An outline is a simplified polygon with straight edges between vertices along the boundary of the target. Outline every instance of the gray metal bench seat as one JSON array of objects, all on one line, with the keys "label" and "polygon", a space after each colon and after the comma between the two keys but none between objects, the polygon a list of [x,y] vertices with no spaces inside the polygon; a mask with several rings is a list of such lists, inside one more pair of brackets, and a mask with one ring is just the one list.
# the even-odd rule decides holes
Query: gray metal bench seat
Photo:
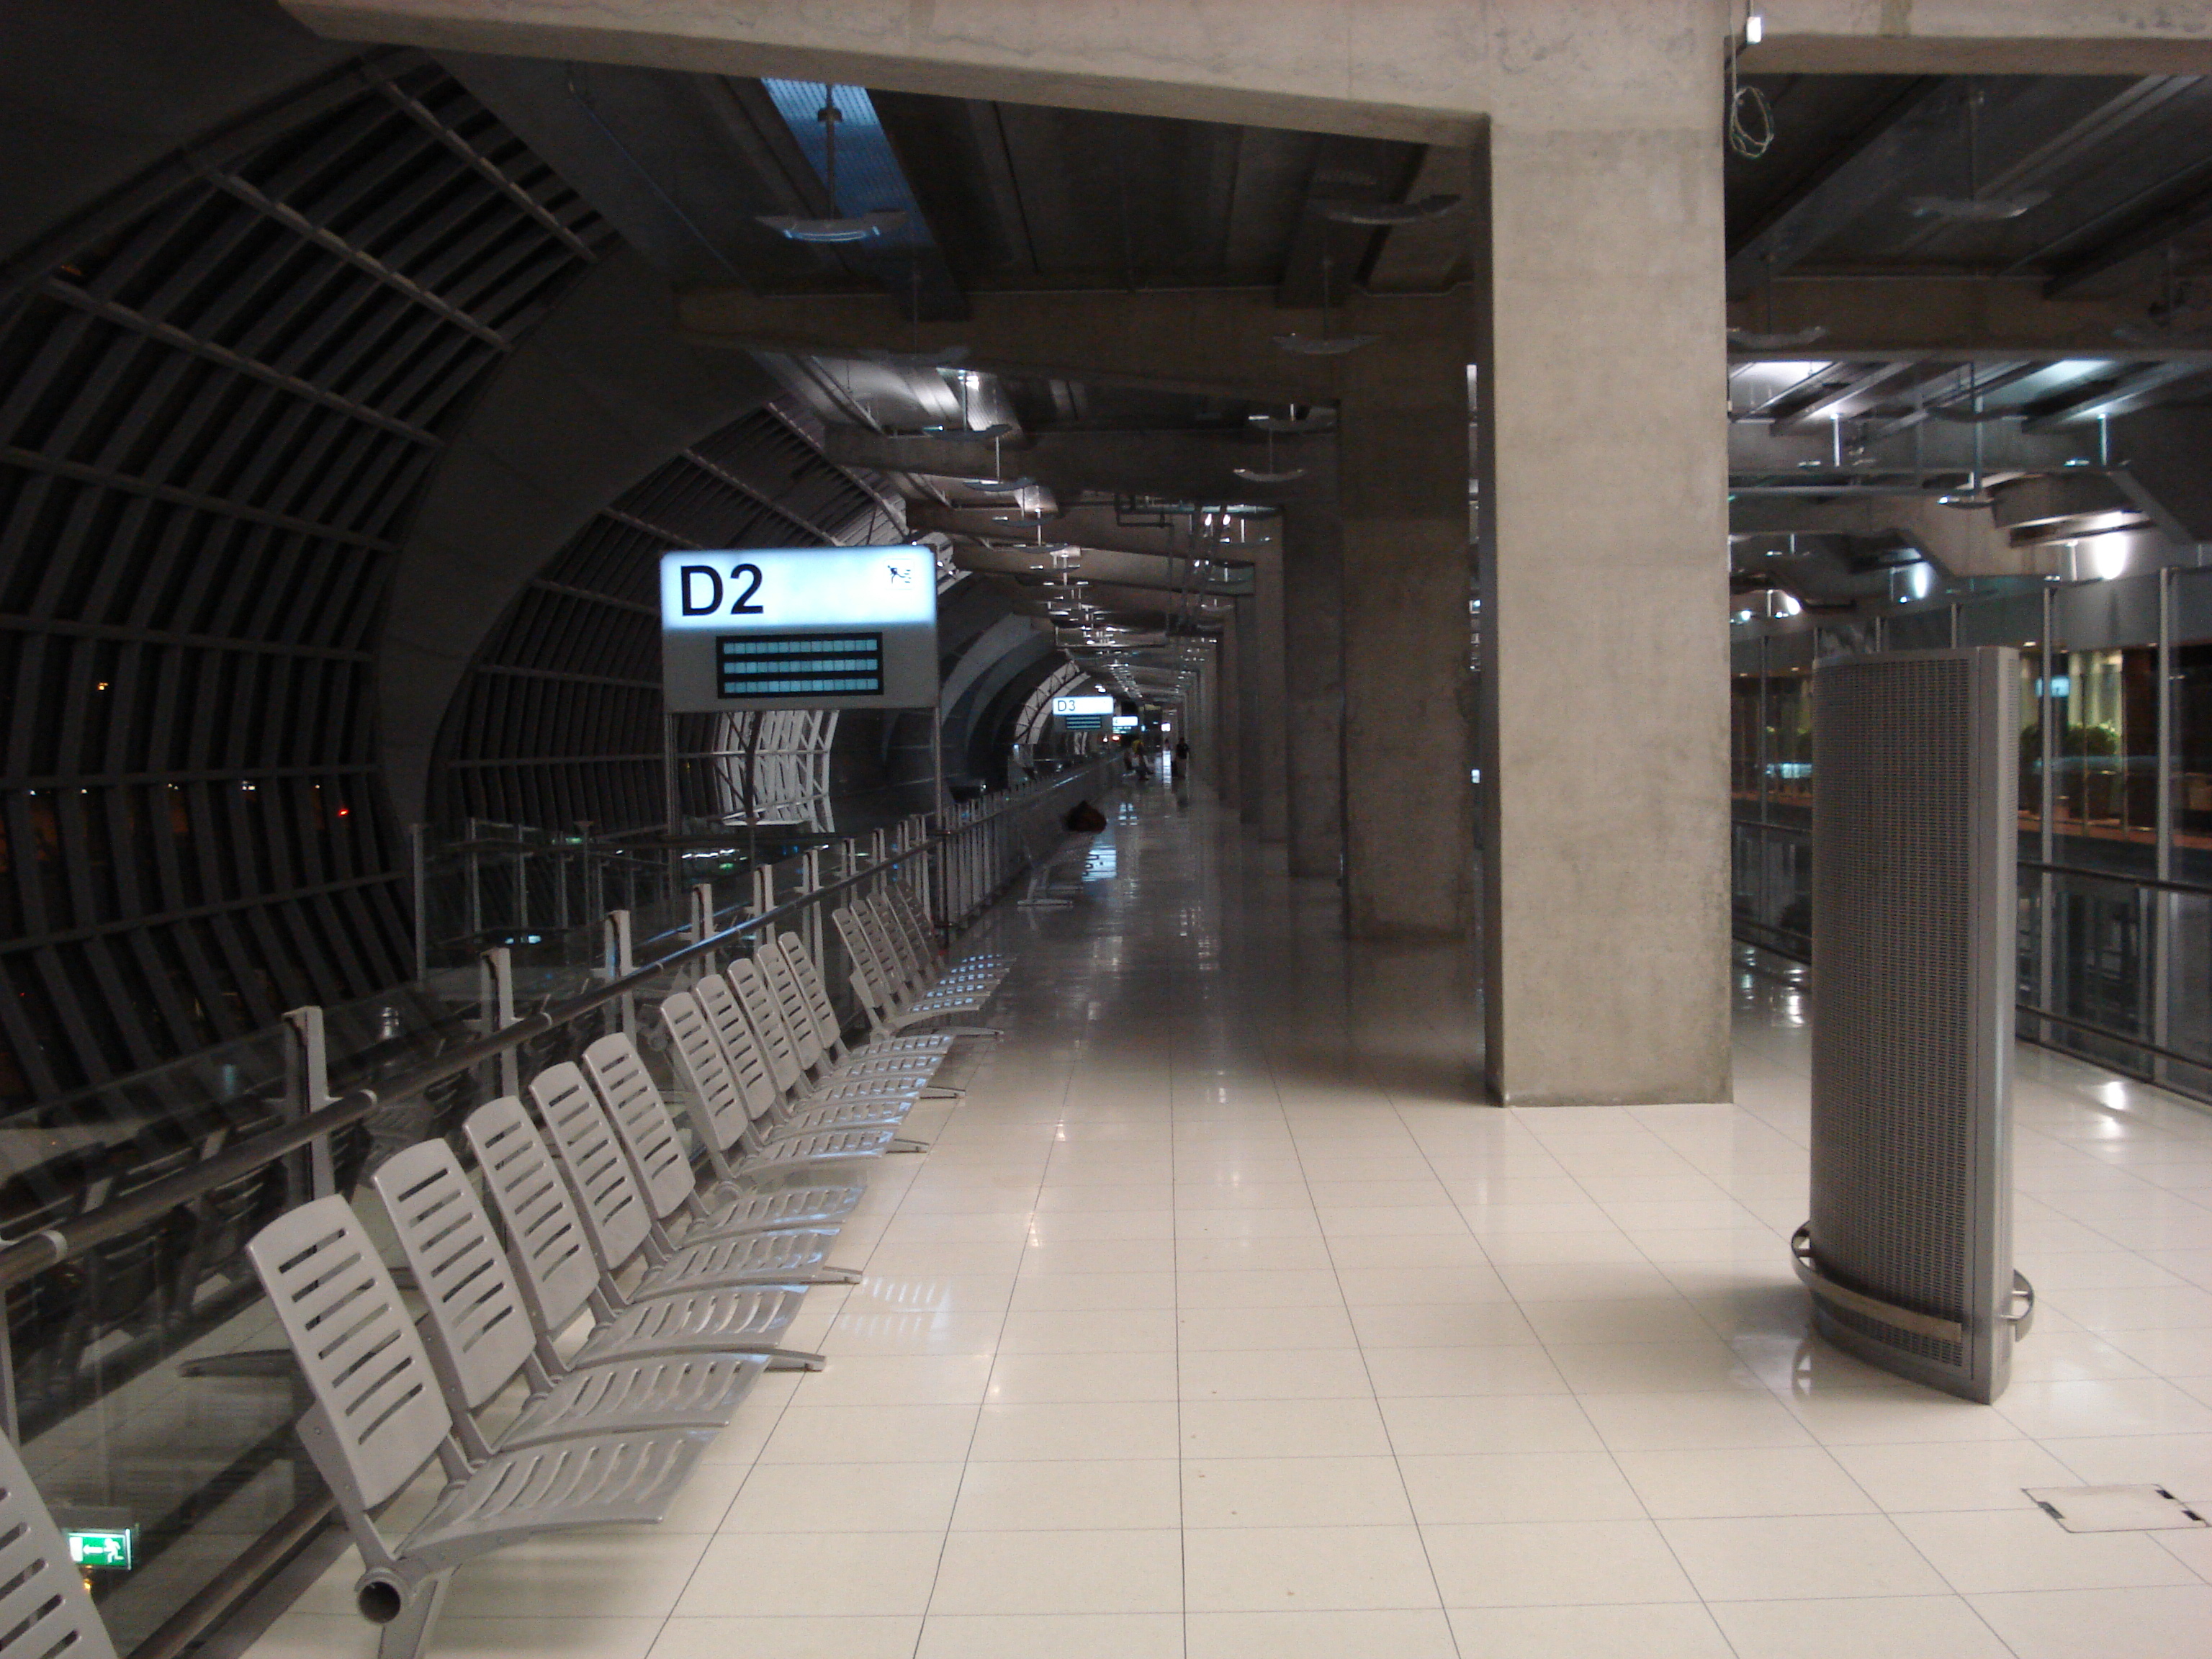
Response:
[{"label": "gray metal bench seat", "polygon": [[494,1453],[476,1417],[522,1375],[528,1398],[495,1442],[500,1450],[592,1434],[689,1428],[715,1430],[726,1425],[766,1365],[761,1355],[714,1355],[629,1361],[578,1370],[562,1361],[546,1336],[537,1330],[483,1206],[450,1146],[434,1139],[387,1159],[371,1179],[427,1306],[422,1322],[433,1368],[444,1389],[463,1449],[475,1462]]},{"label": "gray metal bench seat", "polygon": [[507,1096],[478,1109],[464,1121],[463,1129],[510,1240],[510,1259],[537,1327],[556,1339],[588,1310],[595,1323],[580,1346],[565,1356],[571,1367],[583,1368],[618,1360],[715,1353],[763,1355],[774,1370],[795,1365],[818,1370],[819,1356],[782,1350],[773,1340],[794,1319],[802,1302],[803,1286],[776,1285],[664,1295],[634,1301],[602,1267],[593,1232],[543,1137],[518,1098]]},{"label": "gray metal bench seat", "polygon": [[[738,1006],[744,1023],[768,1063],[769,1073],[780,1096],[773,1114],[779,1120],[824,1107],[874,1100],[902,1114],[916,1103],[927,1085],[927,1077],[910,1073],[891,1073],[868,1079],[814,1083],[809,1078],[805,1055],[816,1048],[810,1020],[796,1036],[765,968],[769,957],[765,952],[758,958],[736,961],[720,979]],[[726,1014],[712,1008],[718,1034],[727,1048],[734,1030]],[[702,980],[694,994],[702,994],[702,1005],[716,995],[718,988],[709,980]]]},{"label": "gray metal bench seat", "polygon": [[931,1089],[930,1083],[945,1057],[941,1050],[836,1057],[820,1032],[806,993],[780,940],[764,940],[751,958],[768,1000],[780,1017],[782,1032],[799,1068],[794,1087],[799,1094],[811,1098],[842,1085],[950,1095],[953,1091]]},{"label": "gray metal bench seat", "polygon": [[[888,963],[866,921],[863,907],[849,904],[835,912],[834,921],[854,964],[850,977],[854,990],[869,1018],[872,1030],[880,1036],[901,1036],[911,1026],[940,1021],[958,1014],[981,1012],[989,998],[953,994],[917,995],[906,987],[903,971]],[[943,1035],[994,1036],[1000,1033],[988,1027],[961,1027],[945,1030]]]},{"label": "gray metal bench seat", "polygon": [[768,1074],[766,1061],[739,1015],[731,1036],[734,1049],[726,1049],[697,997],[690,993],[676,993],[663,1000],[658,1014],[671,1038],[672,1056],[695,1131],[718,1176],[740,1172],[754,1180],[777,1170],[799,1171],[881,1156],[893,1148],[908,1108],[903,1103],[872,1100],[836,1102],[795,1110],[787,1107]]},{"label": "gray metal bench seat", "polygon": [[[381,1626],[380,1659],[416,1659],[453,1570],[473,1558],[554,1530],[660,1521],[710,1439],[706,1431],[685,1430],[566,1439],[495,1454],[475,1464],[466,1457],[421,1339],[357,1217],[335,1195],[300,1206],[264,1228],[246,1247],[316,1401],[299,1423],[299,1434],[332,1492],[367,1568],[355,1591],[362,1616]],[[435,1460],[447,1480],[427,1516],[395,1545],[384,1540],[372,1513],[411,1483]]]},{"label": "gray metal bench seat", "polygon": [[787,933],[780,939],[780,947],[802,992],[817,1034],[831,1064],[872,1057],[933,1059],[940,1061],[952,1052],[958,1039],[944,1034],[925,1033],[879,1038],[848,1047],[818,963],[799,933]]}]

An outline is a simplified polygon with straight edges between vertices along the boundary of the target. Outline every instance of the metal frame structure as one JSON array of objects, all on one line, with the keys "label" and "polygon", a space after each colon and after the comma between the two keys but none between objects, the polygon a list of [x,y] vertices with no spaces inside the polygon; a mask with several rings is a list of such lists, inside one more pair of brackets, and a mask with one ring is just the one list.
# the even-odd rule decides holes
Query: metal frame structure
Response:
[{"label": "metal frame structure", "polygon": [[[589,820],[605,835],[656,825],[666,818],[656,578],[659,555],[676,550],[818,544],[903,538],[881,500],[826,459],[790,421],[771,408],[748,414],[671,459],[597,514],[524,591],[485,641],[448,712],[432,769],[431,811],[441,822],[479,817],[554,828]],[[716,767],[688,759],[681,769],[681,811],[721,817]],[[685,757],[723,749],[714,715],[678,716],[674,746]]]},{"label": "metal frame structure", "polygon": [[608,233],[593,211],[473,99],[426,58],[373,53],[204,144],[110,203],[46,268],[24,274],[0,318],[0,676],[19,711],[0,769],[0,1106],[56,1097],[274,1024],[288,1006],[363,995],[408,975],[407,854],[374,778],[372,655],[384,594],[427,479],[477,389],[592,259]]}]

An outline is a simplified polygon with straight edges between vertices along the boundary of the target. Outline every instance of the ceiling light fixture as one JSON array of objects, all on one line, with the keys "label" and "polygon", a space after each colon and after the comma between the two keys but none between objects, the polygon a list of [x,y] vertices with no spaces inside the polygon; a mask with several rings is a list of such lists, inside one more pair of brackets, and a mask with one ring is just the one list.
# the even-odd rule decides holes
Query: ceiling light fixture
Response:
[{"label": "ceiling light fixture", "polygon": [[1948,492],[1936,496],[1938,505],[1961,509],[1974,509],[1994,505],[1994,498],[1987,492],[1983,477],[1982,402],[1977,378],[1977,366],[1970,361],[1967,366],[1969,415],[1973,423],[1972,468],[1964,489]]},{"label": "ceiling light fixture", "polygon": [[1304,477],[1307,470],[1303,467],[1277,469],[1275,456],[1276,431],[1272,424],[1265,428],[1267,460],[1265,470],[1240,466],[1231,469],[1235,476],[1249,483],[1270,485],[1285,483]]},{"label": "ceiling light fixture", "polygon": [[1982,197],[1978,180],[1978,126],[1984,93],[1970,78],[1966,100],[1967,153],[1966,195],[1962,198],[1924,194],[1909,198],[1905,207],[1911,217],[1940,219],[1965,223],[2002,222],[2020,217],[2051,198],[2048,191],[2027,191],[2004,197]]},{"label": "ceiling light fixture", "polygon": [[1255,414],[1248,416],[1249,422],[1258,428],[1273,433],[1284,434],[1316,432],[1334,429],[1336,423],[1335,411],[1325,407],[1312,407],[1304,416],[1296,413],[1297,405],[1292,404],[1288,416],[1278,416],[1268,414]]},{"label": "ceiling light fixture", "polygon": [[1317,204],[1322,216],[1334,222],[1365,227],[1395,227],[1439,219],[1458,210],[1462,199],[1455,194],[1435,194],[1412,203],[1379,203],[1326,202]]},{"label": "ceiling light fixture", "polygon": [[848,244],[865,241],[905,225],[908,216],[902,210],[881,210],[857,216],[838,216],[836,141],[836,125],[843,118],[835,102],[834,85],[823,83],[824,104],[817,115],[824,130],[826,190],[832,216],[761,216],[758,222],[793,240],[813,244]]},{"label": "ceiling light fixture", "polygon": [[1368,334],[1334,334],[1330,330],[1330,291],[1334,259],[1325,252],[1322,259],[1322,331],[1317,335],[1303,335],[1295,331],[1273,337],[1275,346],[1287,353],[1306,356],[1340,356],[1372,343],[1380,337]]}]

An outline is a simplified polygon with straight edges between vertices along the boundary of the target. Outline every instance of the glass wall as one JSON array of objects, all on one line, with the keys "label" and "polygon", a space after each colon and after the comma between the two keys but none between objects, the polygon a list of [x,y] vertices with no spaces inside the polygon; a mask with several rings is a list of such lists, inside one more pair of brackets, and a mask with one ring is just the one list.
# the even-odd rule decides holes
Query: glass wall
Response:
[{"label": "glass wall", "polygon": [[[2212,569],[2004,594],[1820,635],[1821,652],[1923,644],[1937,637],[2020,648],[2018,993],[2021,1034],[2212,1101]],[[1810,635],[1742,631],[1734,642],[1733,898],[1737,938],[1802,959],[1811,953],[1807,860],[1812,794]],[[1923,623],[1905,639],[1904,621]]]}]

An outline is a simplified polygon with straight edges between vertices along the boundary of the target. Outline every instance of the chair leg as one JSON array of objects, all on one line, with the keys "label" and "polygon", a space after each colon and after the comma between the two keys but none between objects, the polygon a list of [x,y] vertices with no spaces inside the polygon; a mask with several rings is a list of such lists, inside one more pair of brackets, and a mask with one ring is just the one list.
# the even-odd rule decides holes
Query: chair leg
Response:
[{"label": "chair leg", "polygon": [[427,1644],[430,1628],[443,1600],[452,1575],[450,1571],[436,1574],[418,1584],[404,1598],[398,1614],[382,1625],[379,1636],[378,1659],[419,1659]]},{"label": "chair leg", "polygon": [[767,1370],[771,1371],[789,1370],[821,1371],[826,1367],[826,1357],[820,1353],[779,1348],[771,1348],[764,1351],[768,1357]]}]

